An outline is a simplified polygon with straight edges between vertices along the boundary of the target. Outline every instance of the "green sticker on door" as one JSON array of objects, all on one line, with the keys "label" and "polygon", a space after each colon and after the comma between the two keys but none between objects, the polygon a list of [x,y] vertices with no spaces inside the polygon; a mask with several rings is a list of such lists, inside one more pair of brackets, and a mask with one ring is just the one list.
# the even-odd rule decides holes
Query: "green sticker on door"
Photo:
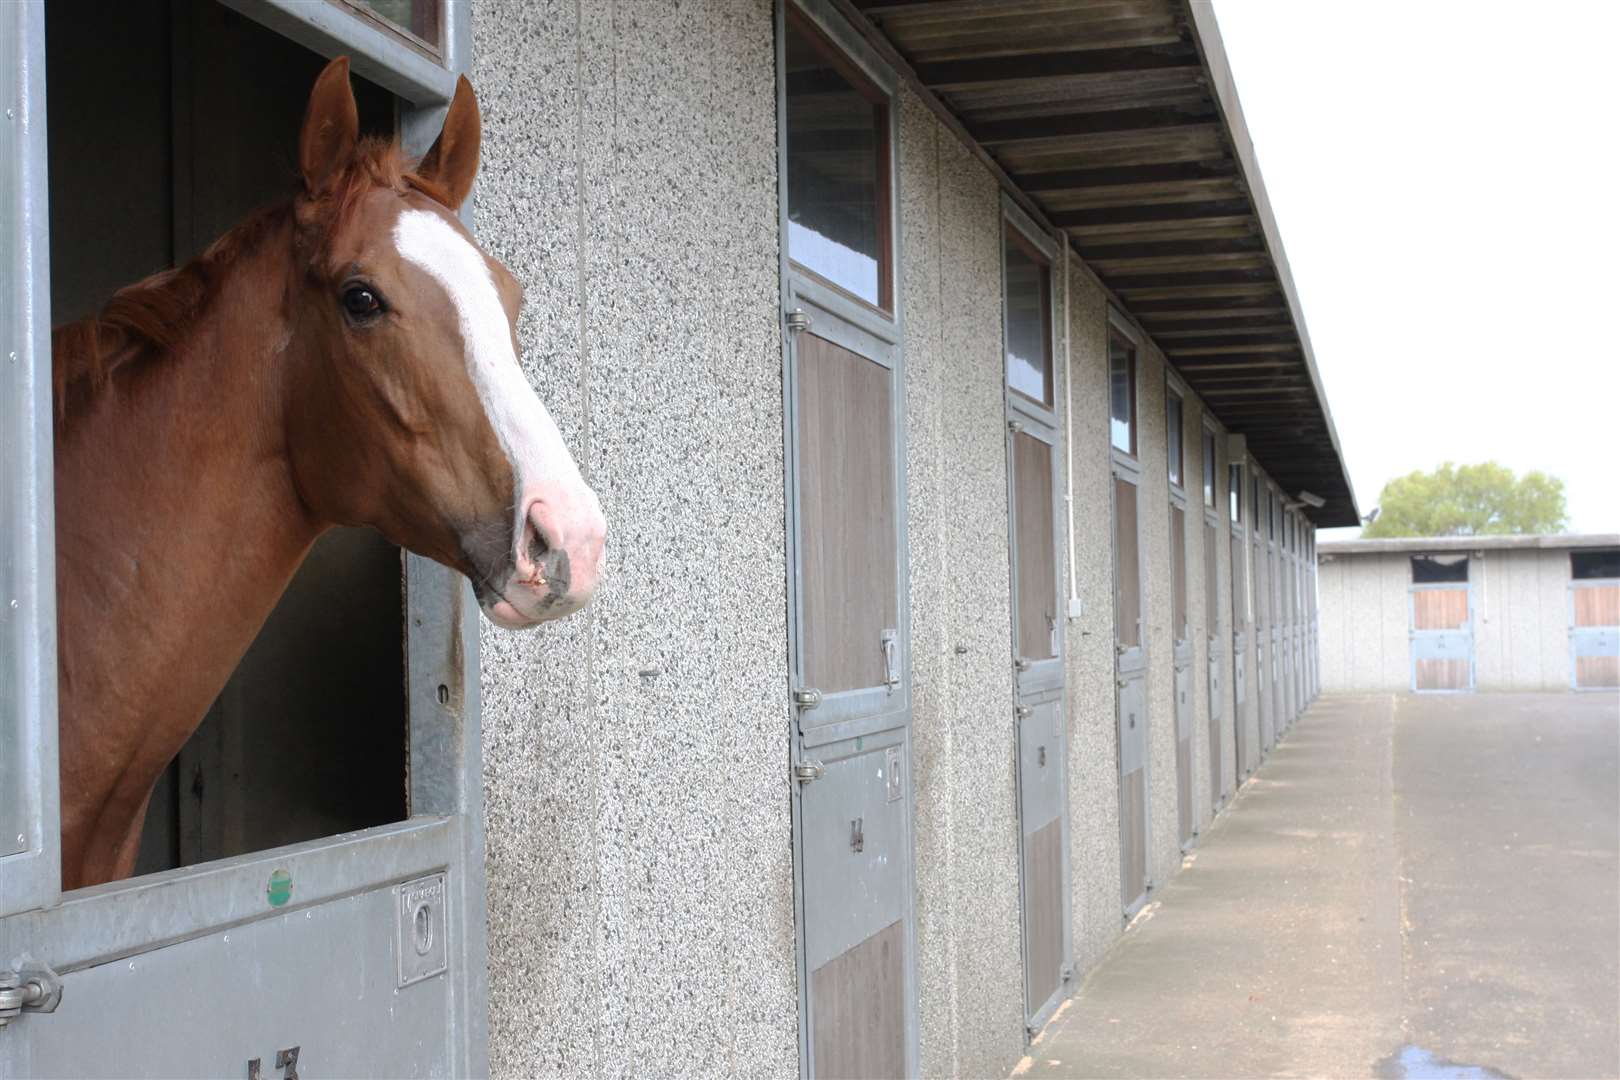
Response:
[{"label": "green sticker on door", "polygon": [[293,884],[292,877],[287,870],[278,868],[272,872],[269,878],[266,891],[267,898],[271,906],[278,907],[285,905],[291,897]]}]

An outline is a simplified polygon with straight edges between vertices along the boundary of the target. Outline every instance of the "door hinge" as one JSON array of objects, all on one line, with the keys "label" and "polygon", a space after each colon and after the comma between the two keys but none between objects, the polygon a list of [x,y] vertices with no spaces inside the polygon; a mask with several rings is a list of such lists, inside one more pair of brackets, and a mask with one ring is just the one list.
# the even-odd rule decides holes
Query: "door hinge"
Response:
[{"label": "door hinge", "polygon": [[809,329],[811,325],[811,316],[801,309],[796,309],[787,313],[785,317],[786,326],[789,332],[797,333]]},{"label": "door hinge", "polygon": [[62,991],[61,979],[50,969],[42,965],[34,965],[16,971],[0,970],[0,1029],[23,1012],[53,1012],[60,1002]]},{"label": "door hinge", "polygon": [[812,688],[801,688],[793,691],[792,696],[793,703],[799,708],[806,711],[816,708],[822,703],[822,695],[820,691]]},{"label": "door hinge", "polygon": [[1014,658],[1014,666],[1016,671],[1021,672],[1027,672],[1032,667],[1032,662],[1026,657],[1019,656]]},{"label": "door hinge", "polygon": [[1020,719],[1026,718],[1031,715],[1033,711],[1032,707],[1024,705],[1015,706],[1015,716]]},{"label": "door hinge", "polygon": [[794,780],[801,784],[808,783],[822,778],[825,774],[825,766],[820,761],[803,761],[794,766],[792,772]]},{"label": "door hinge", "polygon": [[900,682],[897,651],[898,647],[898,631],[894,629],[883,629],[880,634],[880,646],[883,653],[885,674],[884,685],[892,689],[898,686]]},{"label": "door hinge", "polygon": [[1021,433],[1024,429],[1024,425],[1021,421],[1015,420],[1009,420],[1007,423],[1008,430],[1013,433]]}]

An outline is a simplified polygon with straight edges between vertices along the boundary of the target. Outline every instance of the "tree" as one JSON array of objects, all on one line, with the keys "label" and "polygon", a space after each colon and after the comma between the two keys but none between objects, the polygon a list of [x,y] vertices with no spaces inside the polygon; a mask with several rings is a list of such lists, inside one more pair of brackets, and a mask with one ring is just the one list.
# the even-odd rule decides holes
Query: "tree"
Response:
[{"label": "tree", "polygon": [[1380,495],[1378,517],[1362,531],[1363,538],[1495,535],[1553,533],[1565,530],[1567,517],[1563,481],[1535,470],[1517,478],[1512,470],[1494,462],[1460,466],[1447,462],[1432,472],[1416,471],[1388,482]]}]

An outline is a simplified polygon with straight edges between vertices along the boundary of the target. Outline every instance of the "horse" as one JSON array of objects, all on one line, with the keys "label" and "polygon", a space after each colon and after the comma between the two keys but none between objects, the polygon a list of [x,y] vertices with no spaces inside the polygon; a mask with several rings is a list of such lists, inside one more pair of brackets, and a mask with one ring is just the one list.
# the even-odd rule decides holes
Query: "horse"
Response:
[{"label": "horse", "polygon": [[336,525],[370,525],[393,543],[465,574],[486,617],[512,630],[562,617],[586,604],[598,583],[607,527],[599,504],[518,363],[519,284],[507,268],[481,250],[457,218],[477,173],[482,124],[472,86],[461,77],[435,144],[412,169],[396,141],[361,137],[346,57],[327,64],[311,91],[298,142],[299,185],[287,200],[247,216],[189,264],[119,290],[98,315],[53,330],[62,883],[65,890],[129,877],[134,868],[146,807],[158,777],[201,722],[318,536]]}]

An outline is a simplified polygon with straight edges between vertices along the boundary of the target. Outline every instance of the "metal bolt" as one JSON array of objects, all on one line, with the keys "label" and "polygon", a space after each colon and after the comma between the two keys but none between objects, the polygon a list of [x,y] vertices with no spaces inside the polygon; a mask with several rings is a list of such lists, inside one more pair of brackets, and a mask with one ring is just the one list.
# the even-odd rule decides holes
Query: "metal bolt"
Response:
[{"label": "metal bolt", "polygon": [[14,364],[18,361],[18,353],[14,350],[10,350],[8,356],[9,361]]},{"label": "metal bolt", "polygon": [[12,610],[17,610],[19,607],[19,601],[14,598],[10,601],[9,605]]},{"label": "metal bolt", "polygon": [[7,108],[6,112],[6,116],[8,120],[15,118],[15,108]]}]

